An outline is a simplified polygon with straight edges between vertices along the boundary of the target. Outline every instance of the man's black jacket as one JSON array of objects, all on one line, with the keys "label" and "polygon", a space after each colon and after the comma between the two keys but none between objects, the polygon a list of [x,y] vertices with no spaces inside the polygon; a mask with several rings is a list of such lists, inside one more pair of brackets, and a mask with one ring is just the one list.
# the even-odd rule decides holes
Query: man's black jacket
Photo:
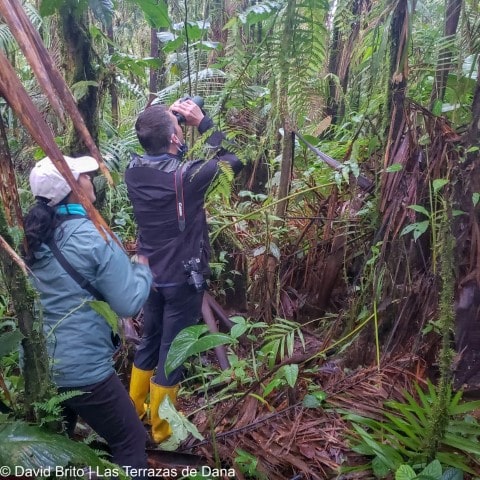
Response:
[{"label": "man's black jacket", "polygon": [[[243,165],[236,155],[220,146],[225,136],[221,131],[215,131],[206,142],[217,151],[212,159],[187,162],[183,168],[183,189],[185,216],[185,229],[181,231],[178,223],[175,181],[175,171],[182,165],[178,156],[170,154],[151,156],[134,157],[125,173],[125,179],[139,230],[138,243],[138,253],[147,256],[153,273],[155,286],[162,287],[178,285],[184,283],[187,278],[183,264],[193,257],[201,258],[200,269],[206,277],[210,274],[208,265],[210,249],[204,204],[204,199],[206,191],[219,172],[219,161],[228,162],[236,175],[242,169]],[[202,134],[213,127],[213,121],[206,115],[197,129]]]}]

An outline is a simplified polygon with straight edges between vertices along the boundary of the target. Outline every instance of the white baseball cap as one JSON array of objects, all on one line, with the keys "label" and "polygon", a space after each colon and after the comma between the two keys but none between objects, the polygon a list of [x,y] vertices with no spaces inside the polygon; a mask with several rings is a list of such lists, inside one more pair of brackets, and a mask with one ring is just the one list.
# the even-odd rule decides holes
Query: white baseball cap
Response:
[{"label": "white baseball cap", "polygon": [[[48,156],[37,162],[31,172],[29,179],[32,192],[35,197],[42,197],[49,200],[48,205],[55,206],[71,192],[71,188],[67,182],[55,166]],[[92,156],[84,156],[75,158],[64,156],[66,162],[70,168],[75,179],[77,181],[81,173],[86,173],[96,171],[99,167],[97,162]]]}]

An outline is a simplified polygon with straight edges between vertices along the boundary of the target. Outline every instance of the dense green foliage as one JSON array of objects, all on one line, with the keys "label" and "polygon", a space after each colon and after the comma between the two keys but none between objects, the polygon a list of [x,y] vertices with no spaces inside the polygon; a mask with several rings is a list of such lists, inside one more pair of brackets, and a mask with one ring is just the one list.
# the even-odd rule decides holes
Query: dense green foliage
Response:
[{"label": "dense green foliage", "polygon": [[[92,126],[106,164],[117,185],[108,187],[100,176],[96,181],[103,216],[125,243],[133,244],[137,232],[122,177],[132,151],[140,151],[133,128],[137,114],[152,100],[169,104],[184,94],[204,96],[205,108],[227,135],[233,149],[246,165],[245,172],[233,186],[231,172],[224,168],[208,196],[207,206],[214,250],[212,292],[232,310],[247,310],[243,316],[235,316],[230,334],[205,335],[205,327],[188,330],[177,339],[169,369],[209,349],[227,344],[231,369],[221,372],[194,362],[187,389],[219,388],[210,405],[239,396],[242,390],[258,387],[250,396],[269,407],[274,396],[295,387],[302,388],[302,362],[281,363],[309,349],[303,334],[310,328],[327,341],[306,356],[317,361],[332,351],[350,368],[374,362],[379,369],[398,354],[432,363],[439,343],[442,347],[438,368],[439,386],[407,393],[403,399],[385,405],[384,421],[349,414],[353,450],[375,459],[369,465],[378,477],[415,478],[460,478],[449,466],[478,474],[478,423],[466,414],[478,404],[461,404],[461,395],[452,393],[451,333],[455,323],[454,289],[466,279],[477,278],[475,250],[463,237],[455,244],[451,238],[455,222],[464,221],[458,230],[475,239],[480,176],[473,166],[478,159],[480,19],[477,0],[267,0],[263,1],[199,0],[172,2],[145,0],[81,0],[77,2],[42,0],[38,12],[28,0],[23,6],[58,66],[68,78],[62,22],[67,17],[83,30],[91,77],[75,78],[69,86],[80,106],[95,101]],[[0,399],[20,418],[24,385],[17,348],[22,338],[9,282],[2,281]],[[71,148],[76,133],[56,115],[42,93],[9,28],[0,18],[0,45],[38,109],[44,114],[61,149]],[[32,200],[25,186],[27,170],[43,153],[18,122],[15,114],[0,95],[0,115],[6,129],[24,210]],[[70,443],[59,449],[58,438],[50,445],[45,431],[36,429],[26,433],[62,464],[97,461],[83,444],[77,452]],[[247,478],[264,478],[255,455],[239,448],[236,463]],[[59,396],[36,404],[48,424],[59,418]],[[447,7],[461,9],[453,34],[446,35]],[[0,443],[27,426],[0,423]],[[204,140],[187,131],[192,157],[202,153]],[[323,406],[323,392],[302,390],[314,409]],[[328,166],[312,146],[335,159],[337,167]],[[354,186],[361,177],[372,187],[364,191]],[[2,257],[3,276],[8,279],[8,262]],[[398,208],[392,213],[387,207],[399,199]],[[298,139],[298,131],[310,145]]]}]

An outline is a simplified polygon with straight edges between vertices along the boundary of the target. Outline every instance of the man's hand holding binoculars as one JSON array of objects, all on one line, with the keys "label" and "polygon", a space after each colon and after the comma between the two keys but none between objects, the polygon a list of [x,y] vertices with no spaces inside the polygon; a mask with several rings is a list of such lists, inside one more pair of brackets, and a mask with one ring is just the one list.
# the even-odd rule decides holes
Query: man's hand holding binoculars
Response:
[{"label": "man's hand holding binoculars", "polygon": [[170,110],[176,116],[179,123],[180,124],[184,123],[185,125],[198,127],[204,117],[204,114],[200,106],[191,99],[180,99],[171,105]]}]

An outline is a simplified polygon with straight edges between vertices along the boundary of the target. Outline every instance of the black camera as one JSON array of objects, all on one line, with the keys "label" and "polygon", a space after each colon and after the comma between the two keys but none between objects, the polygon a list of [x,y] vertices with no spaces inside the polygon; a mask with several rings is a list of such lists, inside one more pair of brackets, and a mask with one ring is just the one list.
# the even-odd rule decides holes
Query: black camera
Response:
[{"label": "black camera", "polygon": [[[201,96],[197,96],[191,97],[189,95],[185,95],[185,96],[178,100],[181,104],[187,100],[191,100],[202,109],[204,104],[204,100]],[[178,123],[181,124],[186,122],[186,120],[184,116],[177,112],[173,111],[173,113],[177,119]]]},{"label": "black camera", "polygon": [[200,259],[193,256],[188,262],[184,262],[184,268],[187,275],[187,283],[192,286],[193,286],[196,291],[199,292],[206,290],[207,286],[206,282],[202,273],[199,271]]}]

